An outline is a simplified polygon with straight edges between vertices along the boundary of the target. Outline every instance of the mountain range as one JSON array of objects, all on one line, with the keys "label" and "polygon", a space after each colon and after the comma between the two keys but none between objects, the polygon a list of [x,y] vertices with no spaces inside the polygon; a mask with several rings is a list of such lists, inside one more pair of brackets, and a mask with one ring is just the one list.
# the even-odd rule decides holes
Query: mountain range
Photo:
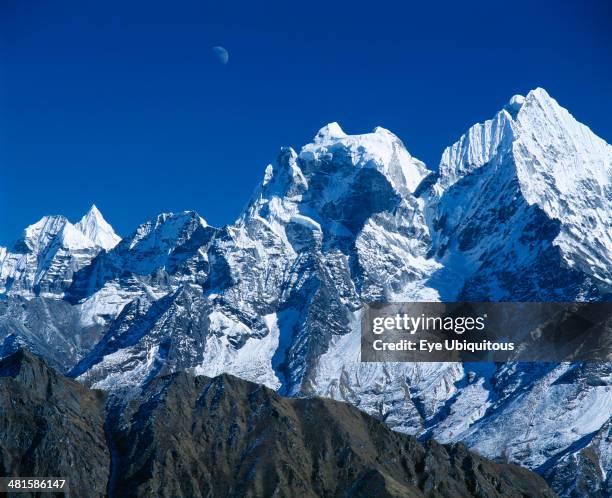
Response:
[{"label": "mountain range", "polygon": [[520,464],[539,473],[560,496],[611,496],[612,490],[612,365],[607,363],[360,363],[360,316],[365,303],[377,301],[610,301],[612,294],[612,147],[581,124],[541,88],[513,97],[492,119],[473,126],[443,153],[436,171],[410,155],[399,138],[383,127],[362,135],[346,135],[336,122],[322,128],[311,143],[298,150],[283,147],[236,222],[220,228],[210,226],[197,212],[162,213],[121,240],[95,207],[74,226],[63,216],[47,216],[24,231],[23,237],[10,248],[0,248],[0,358],[25,348],[89,388],[108,391],[115,411],[120,414],[166,376],[180,372],[211,378],[227,373],[295,398],[325,397],[353,405],[396,431],[445,443],[460,442],[487,458]]}]

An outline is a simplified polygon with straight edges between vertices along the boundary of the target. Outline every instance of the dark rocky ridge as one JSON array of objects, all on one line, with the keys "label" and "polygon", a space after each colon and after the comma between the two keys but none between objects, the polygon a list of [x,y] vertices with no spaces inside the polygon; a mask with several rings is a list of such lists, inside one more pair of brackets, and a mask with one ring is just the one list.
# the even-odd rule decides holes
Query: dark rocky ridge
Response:
[{"label": "dark rocky ridge", "polygon": [[[320,398],[286,399],[267,388],[227,375],[210,378],[179,373],[155,379],[140,396],[127,403],[121,415],[111,411],[104,435],[105,395],[66,378],[29,353],[20,351],[0,362],[0,471],[2,475],[37,476],[70,476],[73,496],[168,496],[177,497],[307,496],[500,497],[556,497],[541,477],[519,466],[491,462],[467,450],[462,444],[441,445],[433,441],[422,444],[416,438],[391,431],[383,423],[346,404]],[[113,449],[112,466],[108,443]]]},{"label": "dark rocky ridge", "polygon": [[[77,382],[58,373],[36,357],[24,351],[20,351],[0,361],[0,476],[27,477],[69,477],[71,496],[87,497],[104,496],[108,477],[110,455],[107,447],[104,428],[104,410],[106,395],[102,391],[88,389]],[[28,496],[19,492],[18,497]]]}]

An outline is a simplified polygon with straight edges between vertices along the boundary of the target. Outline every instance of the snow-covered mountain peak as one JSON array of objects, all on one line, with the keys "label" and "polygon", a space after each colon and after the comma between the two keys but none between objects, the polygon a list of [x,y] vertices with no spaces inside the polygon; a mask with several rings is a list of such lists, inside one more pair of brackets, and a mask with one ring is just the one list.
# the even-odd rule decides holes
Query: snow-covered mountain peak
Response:
[{"label": "snow-covered mountain peak", "polygon": [[345,167],[360,168],[372,168],[383,174],[395,190],[399,193],[405,194],[413,192],[421,181],[429,172],[423,163],[409,154],[404,145],[398,137],[384,128],[378,127],[371,133],[355,135],[346,135],[335,122],[323,128],[312,143],[304,146],[298,155],[297,162],[307,179],[320,173],[321,168],[328,173]]},{"label": "snow-covered mountain peak", "polygon": [[53,215],[45,216],[25,229],[22,237],[15,246],[15,250],[19,252],[30,252],[37,255],[48,248],[52,242],[59,243],[63,248],[76,250],[101,248],[110,249],[121,239],[114,232],[112,228],[104,219],[99,211],[94,205],[86,215],[75,225],[69,222],[67,218],[61,215]]},{"label": "snow-covered mountain peak", "polygon": [[266,169],[262,186],[264,190],[263,195],[292,196],[303,191],[307,184],[307,182],[300,168],[297,163],[297,154],[292,147],[282,147],[274,165],[270,164]]},{"label": "snow-covered mountain peak", "polygon": [[532,162],[520,161],[519,173],[525,178],[524,190],[528,196],[536,190],[543,195],[544,185],[534,178],[527,182],[528,176],[538,173],[547,176],[548,186],[563,193],[575,192],[579,180],[591,179],[601,186],[609,186],[612,182],[612,147],[596,135],[586,126],[578,122],[566,109],[562,107],[543,89],[538,88],[528,93],[515,121],[518,132],[514,152],[516,158],[522,158],[527,151],[533,155]]},{"label": "snow-covered mountain peak", "polygon": [[[515,137],[514,122],[511,114],[504,109],[496,114],[494,118],[474,125],[456,142],[444,150],[439,167],[440,180],[438,187],[443,190],[449,187],[468,174],[497,158],[501,159],[503,155],[509,153]],[[511,100],[516,107],[517,100]]]},{"label": "snow-covered mountain peak", "polygon": [[209,226],[204,219],[195,211],[185,211],[177,213],[163,213],[152,219],[140,225],[132,235],[124,240],[122,246],[126,244],[129,250],[136,248],[140,251],[149,250],[171,251],[175,247],[183,242],[184,239],[189,237],[193,231],[199,227],[205,228]]},{"label": "snow-covered mountain peak", "polygon": [[69,222],[64,216],[59,215],[43,216],[43,218],[25,229],[23,239],[17,245],[17,249],[21,250],[25,249],[34,254],[39,254],[46,250],[52,245],[57,244],[65,249],[70,250],[95,249],[97,245],[79,230],[76,226]]},{"label": "snow-covered mountain peak", "polygon": [[401,140],[389,130],[379,126],[375,127],[373,132],[348,136],[335,121],[320,129],[312,143],[306,145],[302,148],[297,160],[300,165],[303,160],[306,164],[315,156],[323,157],[327,155],[340,164],[348,160],[358,167],[372,167],[383,173],[387,173],[396,166],[400,166],[406,178],[406,182],[416,187],[421,179],[429,173],[423,163],[410,155]]},{"label": "snow-covered mountain peak", "polygon": [[0,292],[30,297],[37,295],[42,296],[62,296],[75,271],[87,265],[102,249],[63,216],[55,215],[45,217],[25,229],[22,237],[16,243],[11,252],[3,251],[0,255]]},{"label": "snow-covered mountain peak", "polygon": [[282,147],[277,157],[275,164],[269,164],[266,168],[262,185],[269,190],[273,187],[282,190],[295,181],[305,183],[302,173],[296,162],[298,155],[291,147]]},{"label": "snow-covered mountain peak", "polygon": [[[605,294],[612,286],[612,223],[609,214],[612,210],[612,147],[579,122],[542,88],[536,88],[523,97],[515,96],[493,119],[474,125],[454,144],[444,151],[439,170],[439,179],[434,188],[435,198],[439,198],[437,219],[445,221],[445,232],[458,231],[464,233],[463,248],[474,246],[468,240],[475,240],[475,226],[481,232],[518,229],[520,219],[511,221],[506,217],[511,213],[516,213],[519,205],[543,215],[537,225],[542,229],[548,217],[554,245],[561,249],[561,256],[569,268],[579,269],[595,281]],[[495,217],[491,217],[490,205],[507,205],[508,209]],[[532,248],[523,254],[535,254]],[[479,255],[472,260],[480,261]],[[481,245],[488,246],[480,239]]]},{"label": "snow-covered mountain peak", "polygon": [[314,143],[319,143],[328,141],[336,139],[340,139],[347,136],[341,128],[337,122],[333,122],[326,125],[319,130],[316,135],[314,139]]},{"label": "snow-covered mountain peak", "polygon": [[102,215],[101,213],[95,204],[95,203],[91,205],[90,209],[87,214],[90,214],[98,217],[102,217]]},{"label": "snow-covered mountain peak", "polygon": [[91,240],[94,244],[107,250],[111,249],[119,243],[121,239],[114,231],[111,225],[106,221],[94,203],[90,209],[75,226],[84,236]]},{"label": "snow-covered mountain peak", "polygon": [[550,95],[544,88],[540,87],[536,87],[528,92],[523,101],[523,104],[526,100],[531,102],[536,101],[540,102],[543,106],[557,107],[561,108],[557,101],[552,97]]},{"label": "snow-covered mountain peak", "polygon": [[374,134],[387,135],[390,139],[395,140],[399,140],[399,138],[394,133],[389,130],[385,128],[380,126],[376,126],[372,132]]},{"label": "snow-covered mountain peak", "polygon": [[515,120],[517,138],[513,144],[512,153],[522,194],[529,204],[537,204],[549,218],[561,221],[561,232],[554,243],[560,247],[569,266],[575,266],[593,276],[608,289],[612,288],[612,221],[610,217],[612,210],[612,146],[597,136],[586,126],[580,123],[541,88],[537,88],[528,94]]},{"label": "snow-covered mountain peak", "polygon": [[[267,230],[279,237],[287,246],[294,232],[314,227],[317,232],[322,225],[333,234],[332,238],[341,233],[347,235],[357,229],[359,222],[353,226],[354,220],[345,217],[352,212],[356,217],[371,215],[383,207],[373,204],[399,202],[403,199],[415,202],[411,196],[423,179],[430,173],[422,162],[410,155],[399,138],[388,130],[378,127],[371,133],[356,135],[346,135],[335,122],[322,128],[313,142],[302,147],[298,153],[290,147],[282,147],[275,163],[267,165],[262,182],[235,226],[241,227],[265,224]],[[285,225],[292,225],[289,229],[292,235],[287,235]],[[358,216],[354,210],[362,210]],[[351,228],[344,226],[345,221]],[[294,246],[302,246],[296,242]]]},{"label": "snow-covered mountain peak", "polygon": [[47,247],[58,234],[61,234],[65,226],[69,225],[74,228],[64,216],[58,215],[49,215],[42,218],[37,222],[27,227],[23,233],[23,237],[16,243],[15,250],[19,252],[30,252],[34,254],[38,254]]},{"label": "snow-covered mountain peak", "polygon": [[[598,183],[605,185],[611,183],[606,161],[609,156],[609,145],[591,132],[589,128],[577,122],[569,112],[558,104],[542,87],[530,91],[526,96],[516,95],[491,119],[474,125],[456,142],[444,150],[439,167],[440,180],[437,187],[441,190],[446,189],[471,172],[491,162],[499,164],[506,161],[508,155],[516,156],[518,142],[535,152],[538,148],[542,154],[544,142],[555,149],[557,154],[564,155],[546,163],[550,168],[564,164],[565,173],[558,176],[561,181],[587,170]],[[578,155],[589,156],[585,162],[575,161]]]}]

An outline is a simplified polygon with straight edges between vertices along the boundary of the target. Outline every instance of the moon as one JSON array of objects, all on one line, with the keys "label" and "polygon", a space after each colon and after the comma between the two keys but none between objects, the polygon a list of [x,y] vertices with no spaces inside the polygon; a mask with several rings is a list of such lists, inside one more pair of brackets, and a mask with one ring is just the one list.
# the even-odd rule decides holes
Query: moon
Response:
[{"label": "moon", "polygon": [[220,46],[213,46],[212,50],[215,56],[221,64],[225,65],[228,63],[229,57],[229,53],[224,47]]}]

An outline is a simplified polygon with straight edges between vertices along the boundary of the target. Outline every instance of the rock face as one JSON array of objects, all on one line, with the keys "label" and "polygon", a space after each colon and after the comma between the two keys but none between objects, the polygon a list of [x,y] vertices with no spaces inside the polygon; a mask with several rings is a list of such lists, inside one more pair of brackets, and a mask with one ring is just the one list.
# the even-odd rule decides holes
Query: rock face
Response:
[{"label": "rock face", "polygon": [[0,475],[19,477],[65,477],[69,479],[71,496],[105,497],[109,468],[110,454],[107,448],[104,429],[104,407],[106,395],[101,391],[91,390],[47,367],[44,362],[28,353],[20,351],[0,361]]},{"label": "rock face", "polygon": [[19,296],[4,301],[0,300],[0,358],[11,354],[23,348],[44,358],[52,366],[61,371],[67,371],[97,344],[105,329],[97,324],[85,325],[79,309],[62,300],[37,297],[28,300]]},{"label": "rock face", "polygon": [[383,423],[346,404],[318,398],[295,399],[283,398],[270,389],[224,374],[214,379],[178,373],[170,376],[158,378],[147,386],[141,398],[129,404],[126,415],[127,420],[115,439],[120,472],[115,483],[117,489],[132,489],[135,496],[409,496],[480,496],[484,497],[555,496],[542,479],[519,466],[492,463],[471,453],[462,444],[445,446],[434,442],[421,444],[415,438],[390,431]]},{"label": "rock face", "polygon": [[320,398],[302,399],[282,398],[270,389],[225,374],[214,379],[181,373],[155,378],[139,396],[131,400],[123,412],[111,411],[104,430],[104,394],[65,378],[28,353],[20,352],[0,361],[0,472],[4,475],[69,477],[74,496],[242,497],[247,496],[332,496],[445,497],[470,496],[491,497],[556,496],[540,476],[515,465],[493,463],[472,453],[461,444],[441,445],[432,441],[421,445],[414,437],[393,432],[381,422],[348,405]]},{"label": "rock face", "polygon": [[[162,214],[107,251],[99,251],[86,262],[45,273],[46,277],[5,279],[6,308],[15,310],[15,294],[37,295],[37,282],[62,292],[46,294],[40,299],[65,298],[80,321],[71,338],[96,329],[96,343],[88,341],[60,367],[87,385],[130,399],[160,376],[183,371],[213,377],[225,372],[293,396],[322,396],[352,404],[396,430],[446,442],[463,441],[486,456],[520,463],[545,475],[561,495],[605,496],[612,486],[609,429],[612,406],[612,375],[608,364],[364,364],[359,361],[361,308],[369,301],[493,300],[528,301],[610,300],[612,293],[612,148],[577,121],[541,88],[515,97],[491,120],[475,125],[443,153],[437,173],[410,155],[398,138],[382,127],[363,135],[347,136],[336,123],[325,126],[300,152],[284,147],[235,224],[219,228],[209,227],[197,213]],[[27,344],[37,343],[41,334],[14,331],[0,338],[33,337]],[[40,354],[49,354],[56,335],[49,335],[50,348],[39,347]],[[47,237],[33,237],[45,248]],[[13,262],[5,250],[0,260]]]}]

